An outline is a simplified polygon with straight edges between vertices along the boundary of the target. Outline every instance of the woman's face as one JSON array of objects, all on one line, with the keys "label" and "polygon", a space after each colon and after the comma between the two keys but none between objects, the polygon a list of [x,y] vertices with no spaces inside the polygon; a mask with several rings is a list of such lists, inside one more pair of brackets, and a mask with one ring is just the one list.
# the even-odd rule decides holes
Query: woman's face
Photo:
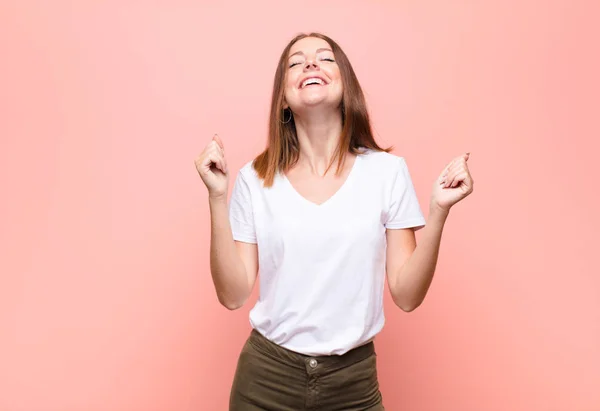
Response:
[{"label": "woman's face", "polygon": [[285,99],[284,108],[290,108],[294,112],[298,112],[305,108],[321,105],[339,107],[343,94],[343,88],[341,74],[330,45],[323,39],[312,37],[307,37],[296,42],[290,50],[288,60],[284,94]]}]

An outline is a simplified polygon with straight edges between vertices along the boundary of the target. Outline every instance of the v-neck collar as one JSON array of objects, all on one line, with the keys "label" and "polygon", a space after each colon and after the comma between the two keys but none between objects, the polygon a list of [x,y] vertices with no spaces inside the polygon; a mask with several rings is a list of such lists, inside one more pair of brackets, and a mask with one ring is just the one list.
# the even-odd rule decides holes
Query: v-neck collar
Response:
[{"label": "v-neck collar", "polygon": [[345,191],[352,184],[352,180],[355,178],[356,170],[359,166],[359,162],[361,161],[361,154],[357,154],[354,160],[354,163],[351,168],[345,180],[342,184],[331,196],[321,203],[316,203],[308,199],[298,192],[289,180],[285,174],[286,173],[281,173],[281,175],[285,185],[287,186],[289,190],[293,192],[294,196],[298,198],[302,202],[306,204],[311,207],[319,209],[324,207],[331,203]]}]

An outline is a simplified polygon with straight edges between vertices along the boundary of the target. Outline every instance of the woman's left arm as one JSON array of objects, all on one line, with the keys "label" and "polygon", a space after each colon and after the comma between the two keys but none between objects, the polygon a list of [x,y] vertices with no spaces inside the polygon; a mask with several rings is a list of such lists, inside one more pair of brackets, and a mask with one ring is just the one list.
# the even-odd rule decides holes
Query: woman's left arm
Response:
[{"label": "woman's left arm", "polygon": [[473,192],[473,180],[468,169],[467,162],[469,155],[468,153],[454,159],[447,165],[434,185],[430,203],[430,211],[426,225],[423,229],[419,243],[417,246],[414,230],[410,228],[402,229],[387,230],[387,257],[386,267],[388,282],[394,303],[404,311],[409,312],[421,305],[431,284],[437,264],[443,229],[452,206]]}]

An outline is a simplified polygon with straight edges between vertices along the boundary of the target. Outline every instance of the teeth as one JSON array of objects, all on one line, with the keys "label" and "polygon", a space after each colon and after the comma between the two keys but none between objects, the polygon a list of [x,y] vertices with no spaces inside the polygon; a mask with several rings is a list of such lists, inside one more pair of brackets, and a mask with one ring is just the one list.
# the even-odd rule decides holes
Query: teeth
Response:
[{"label": "teeth", "polygon": [[302,87],[304,87],[311,84],[318,84],[323,85],[325,84],[323,80],[319,78],[310,78],[308,79],[307,79],[302,83]]}]

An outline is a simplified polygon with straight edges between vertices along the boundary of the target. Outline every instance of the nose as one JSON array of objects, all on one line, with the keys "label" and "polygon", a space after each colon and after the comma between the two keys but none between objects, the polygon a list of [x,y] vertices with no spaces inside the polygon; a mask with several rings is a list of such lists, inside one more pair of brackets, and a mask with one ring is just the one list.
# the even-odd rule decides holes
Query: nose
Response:
[{"label": "nose", "polygon": [[305,71],[308,70],[315,69],[319,69],[319,67],[315,60],[311,59],[309,60],[307,60],[304,67]]}]

